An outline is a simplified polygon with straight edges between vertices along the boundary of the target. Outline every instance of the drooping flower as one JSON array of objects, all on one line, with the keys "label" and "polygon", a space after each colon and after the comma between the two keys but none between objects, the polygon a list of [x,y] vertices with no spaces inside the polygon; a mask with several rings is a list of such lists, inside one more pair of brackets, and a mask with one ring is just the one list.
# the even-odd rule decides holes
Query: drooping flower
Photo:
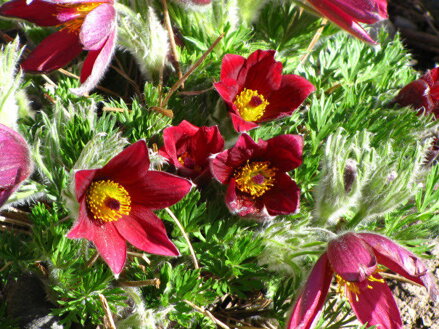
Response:
[{"label": "drooping flower", "polygon": [[81,86],[71,91],[77,94],[84,94],[94,88],[102,77],[110,62],[115,48],[116,36],[116,13],[113,0],[35,0],[31,1],[23,0],[13,0],[3,4],[0,8],[0,15],[24,19],[40,26],[55,26],[61,29],[46,38],[36,47],[22,64],[24,72],[49,72],[60,68],[68,64],[84,50],[89,52],[83,64],[80,78]]},{"label": "drooping flower", "polygon": [[376,43],[361,26],[359,23],[373,24],[388,17],[387,10],[387,0],[307,0],[307,1],[317,13],[331,21],[356,37],[371,44],[376,44]]},{"label": "drooping flower", "polygon": [[282,75],[282,63],[274,60],[275,50],[266,51],[257,50],[247,58],[238,55],[230,54],[225,55],[222,61],[220,81],[214,85],[223,100],[227,103],[234,128],[240,133],[258,127],[258,124],[287,116],[297,109],[315,88],[308,80],[296,75]]},{"label": "drooping flower", "polygon": [[18,189],[19,185],[30,175],[32,168],[28,145],[21,135],[8,127],[0,123],[0,148],[1,152],[0,159],[0,207],[2,206],[14,191]]},{"label": "drooping flower", "polygon": [[221,183],[227,185],[225,200],[226,204],[231,212],[240,216],[246,216],[261,219],[267,219],[273,216],[290,214],[295,212],[299,206],[300,192],[295,182],[286,173],[302,164],[303,137],[296,135],[281,135],[265,141],[261,140],[256,144],[248,134],[242,134],[238,139],[236,145],[231,148],[213,156],[210,166],[213,176]]},{"label": "drooping flower", "polygon": [[415,109],[421,111],[418,113],[426,113],[428,114],[433,113],[438,120],[439,118],[439,67],[428,71],[420,78],[410,83],[400,90],[394,101],[401,106],[410,106]]},{"label": "drooping flower", "polygon": [[126,240],[137,248],[150,253],[171,256],[179,255],[178,250],[169,239],[163,223],[152,211],[170,206],[182,199],[191,190],[191,183],[185,179],[163,172],[149,170],[149,158],[145,141],[138,141],[125,149],[100,169],[84,170],[77,171],[75,175],[75,186],[76,198],[80,205],[78,219],[68,234],[69,238],[84,238],[93,242],[101,256],[115,274],[119,274],[122,270],[126,260]]},{"label": "drooping flower", "polygon": [[425,286],[431,297],[435,302],[439,302],[439,292],[433,277],[419,258],[409,251],[387,238],[373,233],[356,233],[348,232],[329,242],[327,250],[319,259],[312,270],[302,291],[294,304],[287,328],[292,329],[306,329],[311,328],[325,301],[333,276],[335,276],[339,292],[343,292],[348,299],[359,321],[370,326],[375,325],[382,329],[402,329],[402,324],[398,308],[389,288],[380,274],[381,269],[377,266],[380,264],[414,282]]},{"label": "drooping flower", "polygon": [[209,156],[223,150],[224,146],[224,141],[217,126],[209,127],[197,127],[184,120],[178,126],[166,128],[163,133],[164,144],[159,153],[168,160],[178,171],[179,175],[190,178],[196,182],[210,178],[211,176],[209,168]]}]

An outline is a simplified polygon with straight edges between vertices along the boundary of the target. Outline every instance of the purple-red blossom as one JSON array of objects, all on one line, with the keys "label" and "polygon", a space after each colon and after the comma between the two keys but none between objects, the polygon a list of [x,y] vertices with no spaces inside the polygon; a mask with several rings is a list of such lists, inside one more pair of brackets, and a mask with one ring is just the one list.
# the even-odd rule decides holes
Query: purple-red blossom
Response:
[{"label": "purple-red blossom", "polygon": [[275,50],[266,51],[257,50],[247,58],[238,55],[230,54],[225,55],[222,61],[220,81],[214,85],[219,94],[228,106],[233,125],[236,131],[243,132],[258,127],[258,124],[291,115],[316,88],[304,78],[296,75],[282,75],[282,63],[274,60]]},{"label": "purple-red blossom", "polygon": [[356,233],[348,232],[329,242],[327,250],[319,259],[312,270],[302,291],[294,304],[287,328],[292,329],[306,329],[311,328],[323,306],[332,280],[335,275],[338,286],[338,291],[344,293],[348,299],[359,321],[370,326],[375,325],[382,329],[402,329],[402,324],[398,308],[390,290],[380,273],[379,263],[380,264],[412,281],[425,286],[431,297],[435,302],[439,302],[439,292],[433,277],[419,258],[409,251],[384,236],[371,233]]},{"label": "purple-red blossom", "polygon": [[285,215],[293,213],[298,210],[299,205],[300,191],[296,184],[287,173],[301,165],[302,161],[303,137],[296,135],[281,135],[265,141],[260,139],[257,144],[248,134],[242,134],[235,145],[231,148],[213,156],[210,166],[213,176],[221,183],[227,185],[225,200],[226,204],[231,212],[240,216],[245,216],[262,219],[266,219],[278,215]]},{"label": "purple-red blossom", "polygon": [[223,150],[224,146],[224,140],[217,126],[209,127],[196,127],[184,119],[178,126],[166,128],[163,133],[164,145],[159,152],[165,158],[177,169],[179,175],[190,178],[197,183],[211,178],[209,166],[209,156]]},{"label": "purple-red blossom", "polygon": [[371,44],[377,44],[358,23],[372,24],[388,17],[387,10],[387,0],[307,0],[308,3],[321,15],[356,37]]},{"label": "purple-red blossom", "polygon": [[415,109],[421,111],[418,113],[434,114],[437,120],[439,117],[439,67],[428,71],[420,78],[410,83],[400,90],[394,101],[401,106],[410,106]]},{"label": "purple-red blossom", "polygon": [[0,207],[2,206],[14,191],[18,189],[19,185],[30,175],[32,168],[29,149],[27,144],[21,135],[10,128],[0,123],[0,148],[1,152],[0,159]]},{"label": "purple-red blossom", "polygon": [[168,237],[163,222],[151,211],[168,207],[179,201],[190,191],[192,184],[187,180],[167,173],[149,170],[150,161],[145,141],[138,141],[125,149],[111,160],[103,168],[77,171],[75,175],[75,186],[76,198],[80,205],[78,219],[68,234],[69,238],[84,238],[94,243],[98,252],[115,274],[119,274],[122,270],[126,260],[126,240],[137,248],[149,253],[170,256],[180,255],[178,250]]},{"label": "purple-red blossom", "polygon": [[116,21],[116,11],[112,0],[35,0],[31,1],[23,0],[13,0],[3,4],[0,8],[0,15],[24,19],[40,26],[56,26],[60,29],[46,38],[34,49],[22,64],[24,72],[49,72],[60,68],[68,64],[84,50],[89,52],[83,64],[80,78],[81,86],[73,91],[78,94],[85,94],[95,87],[104,74],[110,63],[115,47],[117,26]]}]

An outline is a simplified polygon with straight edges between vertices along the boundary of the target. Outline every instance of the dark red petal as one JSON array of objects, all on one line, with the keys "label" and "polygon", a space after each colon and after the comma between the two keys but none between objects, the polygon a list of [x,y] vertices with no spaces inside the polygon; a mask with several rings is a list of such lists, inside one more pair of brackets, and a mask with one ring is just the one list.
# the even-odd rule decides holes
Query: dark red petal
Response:
[{"label": "dark red petal", "polygon": [[78,217],[73,226],[71,230],[65,235],[70,239],[75,239],[84,238],[90,241],[94,240],[95,231],[100,229],[98,224],[97,226],[94,221],[88,217],[85,200],[83,199],[80,203],[80,207]]},{"label": "dark red petal", "polygon": [[150,162],[146,142],[141,140],[129,146],[109,161],[107,165],[100,169],[97,169],[96,174],[96,179],[110,179],[116,181],[124,186],[134,184],[143,179],[149,169]]},{"label": "dark red petal", "polygon": [[289,115],[301,105],[304,101],[316,88],[306,79],[296,75],[283,75],[281,85],[279,89],[273,91],[269,97],[269,104],[266,109],[264,115],[257,122],[262,122],[272,120]]},{"label": "dark red petal", "polygon": [[100,255],[108,265],[114,274],[119,274],[122,270],[125,264],[126,258],[126,244],[125,239],[121,236],[112,222],[108,223],[105,223],[98,227],[96,227],[93,242]]},{"label": "dark red petal", "polygon": [[232,104],[239,91],[239,87],[236,81],[228,79],[224,79],[224,80],[217,83],[214,83],[214,86],[217,91],[220,95],[223,100],[230,106],[232,106]]},{"label": "dark red petal", "polygon": [[296,168],[302,164],[303,142],[303,136],[287,134],[283,135],[277,136],[266,141],[266,149],[267,155],[265,156],[268,161],[270,161],[271,165],[281,171],[286,172],[292,170]]},{"label": "dark red petal", "polygon": [[140,179],[142,180],[134,181],[130,184],[124,185],[131,197],[133,203],[152,209],[162,209],[170,206],[178,202],[189,192],[192,187],[192,183],[185,179],[168,173],[156,171],[149,171]]},{"label": "dark red petal", "polygon": [[51,2],[40,0],[34,0],[27,4],[27,0],[13,0],[3,4],[0,8],[0,15],[8,17],[12,17],[24,19],[40,26],[54,26],[59,25],[75,17],[75,9],[61,6],[55,2]]},{"label": "dark red petal", "polygon": [[431,278],[425,265],[421,260],[421,259],[408,250],[397,244],[391,240],[381,235],[370,233],[358,233],[358,236],[366,242],[373,250],[377,259],[378,263],[385,266],[394,272],[399,274],[417,283],[425,286],[433,300],[439,300],[439,290],[435,282]]},{"label": "dark red petal", "polygon": [[109,35],[114,29],[116,14],[116,12],[112,4],[102,4],[97,7],[88,13],[83,22],[79,36],[84,50],[100,50],[103,46],[107,39]]},{"label": "dark red petal", "polygon": [[260,126],[257,123],[246,121],[243,119],[238,115],[232,112],[229,112],[232,122],[234,129],[238,132],[245,132]]},{"label": "dark red petal", "polygon": [[52,34],[43,40],[31,53],[21,65],[24,71],[29,72],[41,72],[43,73],[52,71],[61,68],[69,63],[82,52],[82,47],[79,41],[78,35],[74,32],[72,33],[67,30],[62,30]]},{"label": "dark red petal", "polygon": [[246,60],[244,57],[238,55],[232,54],[227,54],[223,57],[222,62],[221,68],[220,79],[221,81],[226,79],[237,80],[238,76],[240,72],[244,67]]},{"label": "dark red petal", "polygon": [[81,71],[81,75],[80,80],[82,84],[79,88],[71,89],[72,92],[78,95],[83,95],[87,93],[95,87],[104,75],[112,59],[113,54],[115,49],[116,26],[113,31],[109,34],[108,38],[101,49],[89,51]]},{"label": "dark red petal", "polygon": [[[398,308],[390,290],[386,283],[373,281],[368,281],[366,285],[360,289],[360,293],[357,295],[347,289],[348,298],[352,308],[360,322],[369,326],[375,325],[383,329],[402,329],[402,324]],[[382,278],[378,273],[373,275],[377,280],[382,280]],[[368,284],[371,288],[367,288]]]},{"label": "dark red petal", "polygon": [[251,159],[254,154],[259,150],[258,146],[249,135],[243,134],[239,136],[238,140],[235,145],[230,149],[224,151],[216,155],[212,158],[210,163],[211,171],[213,175],[217,180],[223,184],[227,183],[233,174],[234,170],[246,163],[246,161]]},{"label": "dark red petal", "polygon": [[338,0],[332,2],[343,11],[350,16],[356,21],[364,23],[371,24],[375,23],[380,20],[387,17],[387,15],[381,16],[382,12],[384,8],[380,9],[378,5],[378,1],[374,0]]},{"label": "dark red petal", "polygon": [[264,213],[263,205],[257,198],[256,200],[247,195],[237,191],[235,181],[233,178],[228,186],[225,197],[225,201],[226,205],[231,213],[243,217],[248,217],[261,219],[265,219],[266,215]]},{"label": "dark red petal", "polygon": [[168,237],[163,223],[152,211],[145,207],[137,205],[133,205],[129,216],[125,216],[121,219],[114,223],[119,233],[129,242],[137,248],[152,254],[168,256],[179,256],[179,251]]},{"label": "dark red petal", "polygon": [[97,169],[92,169],[90,170],[80,170],[75,172],[75,192],[77,200],[79,201],[84,198],[88,188],[95,177],[95,176]]},{"label": "dark red petal", "polygon": [[194,158],[196,163],[204,168],[208,163],[208,156],[219,152],[223,150],[224,146],[224,140],[217,126],[208,127],[204,126],[189,140],[188,151],[189,149],[190,153]]},{"label": "dark red petal", "polygon": [[400,90],[400,91],[394,100],[401,106],[410,106],[416,109],[420,109],[422,106],[428,112],[432,111],[434,106],[431,97],[429,93],[430,88],[427,82],[421,79],[419,79],[412,82]]},{"label": "dark red petal", "polygon": [[275,186],[261,197],[262,201],[266,208],[269,214],[273,216],[280,215],[286,215],[294,213],[298,211],[299,207],[300,191],[296,184],[286,173],[280,173],[276,175],[276,179]]},{"label": "dark red petal", "polygon": [[371,248],[355,233],[348,232],[329,242],[327,248],[328,258],[334,271],[338,274],[345,280],[351,282],[362,282],[376,270],[377,266],[377,261]]},{"label": "dark red petal", "polygon": [[309,329],[312,325],[316,318],[316,317],[322,308],[326,298],[333,275],[326,253],[324,253],[319,259],[313,268],[305,284],[292,309],[291,315],[287,325],[287,329]]},{"label": "dark red petal", "polygon": [[278,62],[274,60],[275,51],[271,50],[268,51],[258,50],[250,55],[246,63],[247,70],[245,80],[241,83],[243,73],[241,73],[238,78],[238,84],[248,89],[255,90],[266,97],[274,90],[277,90],[280,86],[282,78],[282,63]]}]

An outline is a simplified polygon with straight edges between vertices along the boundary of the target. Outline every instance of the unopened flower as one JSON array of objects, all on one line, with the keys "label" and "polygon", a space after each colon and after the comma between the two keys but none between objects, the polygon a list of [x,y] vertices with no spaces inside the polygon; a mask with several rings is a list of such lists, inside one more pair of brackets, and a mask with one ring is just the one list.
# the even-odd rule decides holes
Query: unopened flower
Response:
[{"label": "unopened flower", "polygon": [[359,23],[373,24],[388,17],[387,12],[387,0],[306,0],[312,7],[318,13],[361,40],[374,44],[376,43],[361,26]]},{"label": "unopened flower", "polygon": [[74,226],[66,236],[70,238],[84,238],[93,242],[98,252],[115,274],[119,274],[122,270],[126,260],[126,240],[138,248],[147,252],[160,255],[175,256],[180,254],[168,237],[163,223],[151,210],[169,207],[182,199],[191,190],[191,183],[185,179],[162,172],[149,170],[148,150],[144,141],[140,141],[131,145],[109,161],[107,165],[99,169],[83,170],[77,171],[75,175],[75,186],[76,198],[80,205],[79,216]]},{"label": "unopened flower", "polygon": [[220,81],[214,85],[223,100],[227,103],[234,128],[240,133],[258,127],[258,123],[269,121],[291,115],[316,88],[304,78],[296,75],[282,75],[282,63],[274,60],[275,50],[266,51],[257,50],[247,58],[238,55],[230,54],[225,55],[222,61]]},{"label": "unopened flower", "polygon": [[214,156],[211,161],[211,172],[220,183],[228,185],[225,200],[230,211],[236,215],[265,219],[278,215],[285,215],[293,213],[298,209],[300,192],[295,182],[285,173],[298,167],[302,162],[303,138],[297,135],[281,135],[265,141],[261,140],[256,144],[248,134],[241,134],[235,146]]},{"label": "unopened flower", "polygon": [[415,109],[421,111],[418,113],[424,113],[428,114],[433,113],[438,120],[439,116],[439,68],[434,68],[434,69],[427,71],[421,78],[410,83],[400,90],[394,101],[401,106],[410,106]]},{"label": "unopened flower", "polygon": [[387,238],[380,235],[369,233],[355,233],[349,232],[329,242],[327,250],[319,259],[312,270],[302,291],[293,307],[292,313],[288,323],[287,329],[306,329],[311,328],[325,301],[333,277],[334,275],[338,286],[338,291],[344,293],[348,299],[359,321],[370,326],[375,325],[382,329],[402,329],[402,324],[398,308],[390,290],[380,273],[378,266],[380,264],[410,280],[426,287],[433,301],[439,301],[439,292],[433,277],[419,258],[409,251]]},{"label": "unopened flower", "polygon": [[21,135],[8,127],[0,123],[0,148],[1,152],[0,159],[0,207],[2,206],[14,191],[18,189],[19,185],[30,175],[32,168],[28,145]]},{"label": "unopened flower", "polygon": [[115,48],[116,36],[116,13],[113,0],[34,0],[30,2],[26,0],[13,0],[3,4],[0,8],[0,15],[24,19],[41,26],[55,26],[61,28],[43,40],[32,52],[22,64],[23,70],[27,72],[49,72],[67,65],[84,50],[89,52],[83,65],[80,78],[81,86],[73,91],[77,94],[84,94],[94,88],[102,77],[111,60]]},{"label": "unopened flower", "polygon": [[193,179],[194,181],[203,180],[211,177],[209,166],[209,156],[223,150],[224,146],[224,141],[217,126],[211,127],[197,127],[184,120],[178,126],[166,128],[163,133],[164,145],[159,154],[163,156],[178,170],[179,175]]}]

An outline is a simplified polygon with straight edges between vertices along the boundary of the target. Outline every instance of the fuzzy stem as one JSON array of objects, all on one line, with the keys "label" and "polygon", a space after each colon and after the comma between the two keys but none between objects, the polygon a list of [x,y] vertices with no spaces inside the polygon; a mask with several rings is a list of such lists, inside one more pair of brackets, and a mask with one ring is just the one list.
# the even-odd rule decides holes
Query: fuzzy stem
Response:
[{"label": "fuzzy stem", "polygon": [[349,222],[344,225],[344,229],[348,229],[350,230],[354,228],[364,219],[365,215],[363,211],[359,211]]},{"label": "fuzzy stem", "polygon": [[191,254],[192,259],[195,269],[199,269],[199,265],[193,248],[190,241],[188,236],[179,220],[177,218],[169,208],[165,208],[165,209],[177,225],[182,233],[183,236],[186,241]]},{"label": "fuzzy stem", "polygon": [[99,294],[99,297],[102,304],[103,308],[105,312],[104,321],[104,325],[106,329],[116,329],[116,328],[111,312],[109,305],[107,300],[103,294]]}]

